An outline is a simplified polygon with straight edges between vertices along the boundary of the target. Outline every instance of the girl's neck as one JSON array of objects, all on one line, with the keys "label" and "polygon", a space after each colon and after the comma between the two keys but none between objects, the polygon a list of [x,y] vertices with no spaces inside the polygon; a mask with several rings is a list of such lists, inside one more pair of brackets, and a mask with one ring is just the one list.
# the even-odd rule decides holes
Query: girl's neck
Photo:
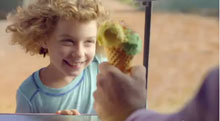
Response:
[{"label": "girl's neck", "polygon": [[68,76],[65,75],[61,72],[55,71],[57,70],[52,68],[54,67],[51,67],[50,65],[40,71],[40,78],[43,84],[47,86],[47,87],[54,88],[61,88],[67,85],[72,82],[72,80],[76,79],[74,78],[76,77]]}]

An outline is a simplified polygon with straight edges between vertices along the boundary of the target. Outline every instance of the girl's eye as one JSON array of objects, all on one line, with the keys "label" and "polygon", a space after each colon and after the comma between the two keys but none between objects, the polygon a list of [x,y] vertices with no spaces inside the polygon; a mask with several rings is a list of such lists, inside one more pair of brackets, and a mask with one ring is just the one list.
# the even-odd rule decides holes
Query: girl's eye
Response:
[{"label": "girl's eye", "polygon": [[86,43],[95,43],[95,41],[93,40],[87,40]]},{"label": "girl's eye", "polygon": [[70,39],[66,39],[62,40],[62,43],[65,45],[73,45],[74,43],[74,41]]},{"label": "girl's eye", "polygon": [[89,47],[94,45],[95,44],[95,40],[86,40],[85,42],[85,46]]}]

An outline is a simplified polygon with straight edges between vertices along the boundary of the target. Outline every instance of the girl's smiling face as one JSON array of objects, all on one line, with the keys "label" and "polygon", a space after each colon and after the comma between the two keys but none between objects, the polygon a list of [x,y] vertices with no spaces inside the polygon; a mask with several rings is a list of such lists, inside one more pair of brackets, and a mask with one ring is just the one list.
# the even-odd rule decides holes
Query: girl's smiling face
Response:
[{"label": "girl's smiling face", "polygon": [[97,26],[97,21],[95,20],[90,21],[86,22],[81,22],[74,20],[59,20],[54,31],[49,38],[49,40],[45,42],[45,43],[44,47],[48,49],[50,60],[50,65],[48,66],[53,74],[61,75],[66,76],[70,76],[75,77],[81,73],[90,63],[93,59],[95,55],[96,44]]}]

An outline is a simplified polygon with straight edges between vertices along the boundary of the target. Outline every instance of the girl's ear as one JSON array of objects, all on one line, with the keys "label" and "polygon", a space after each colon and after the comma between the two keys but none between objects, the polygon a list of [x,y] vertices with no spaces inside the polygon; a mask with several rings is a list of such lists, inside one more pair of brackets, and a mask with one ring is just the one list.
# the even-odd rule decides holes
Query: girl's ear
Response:
[{"label": "girl's ear", "polygon": [[43,58],[44,57],[47,55],[48,51],[47,41],[44,40],[40,42],[40,46],[41,46],[39,54],[43,54]]},{"label": "girl's ear", "polygon": [[47,42],[48,41],[44,40],[40,42],[40,46],[43,48],[47,49],[48,47],[47,46]]}]

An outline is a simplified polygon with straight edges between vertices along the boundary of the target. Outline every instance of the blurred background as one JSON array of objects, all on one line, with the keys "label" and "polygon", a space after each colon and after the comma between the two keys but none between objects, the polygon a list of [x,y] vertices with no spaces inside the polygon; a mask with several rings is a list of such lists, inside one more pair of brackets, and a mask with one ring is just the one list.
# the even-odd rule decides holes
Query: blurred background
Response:
[{"label": "blurred background", "polygon": [[[219,4],[218,0],[213,0],[209,1],[205,0],[157,0],[153,2],[153,9],[151,23],[151,34],[149,66],[148,89],[148,97],[147,101],[149,109],[152,109],[160,112],[167,113],[173,112],[179,110],[186,102],[190,100],[197,91],[201,84],[202,80],[211,68],[218,66],[219,58]],[[5,28],[9,24],[6,20],[7,13],[15,9],[18,5],[25,6],[29,4],[32,0],[1,0],[0,3],[0,70],[0,113],[14,113],[16,105],[16,91],[19,85],[31,74],[35,71],[43,67],[48,65],[48,58],[42,58],[42,56],[31,56],[24,51],[19,45],[10,45],[10,34],[5,32]],[[144,30],[145,18],[144,7],[134,3],[133,0],[102,0],[103,4],[111,13],[111,17],[117,20],[123,20],[131,28],[140,34],[141,38],[144,39]],[[132,65],[143,64],[143,51],[136,56]]]}]

